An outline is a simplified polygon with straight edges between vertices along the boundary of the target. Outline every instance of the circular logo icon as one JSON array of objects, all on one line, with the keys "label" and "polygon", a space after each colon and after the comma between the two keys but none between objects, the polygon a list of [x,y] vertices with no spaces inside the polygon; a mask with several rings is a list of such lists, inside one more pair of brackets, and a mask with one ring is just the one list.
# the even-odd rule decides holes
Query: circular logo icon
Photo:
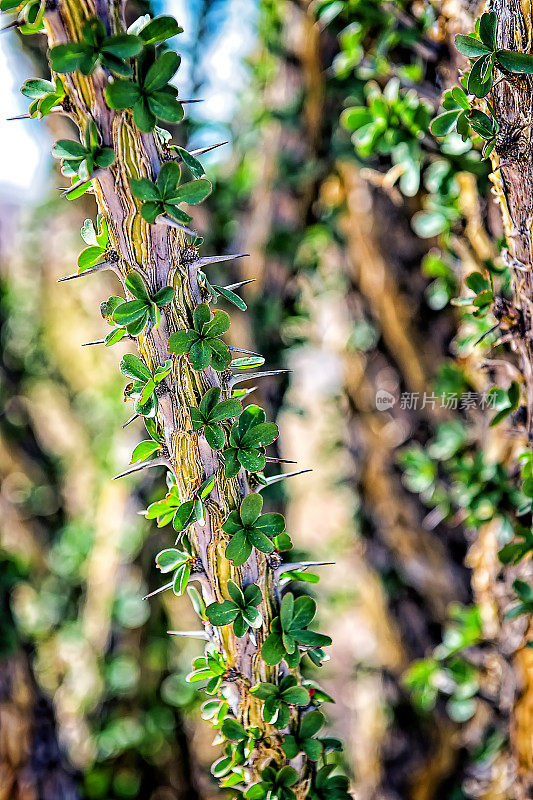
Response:
[{"label": "circular logo icon", "polygon": [[383,389],[379,389],[376,394],[376,409],[380,411],[385,411],[394,406],[395,402],[395,397],[389,392]]}]

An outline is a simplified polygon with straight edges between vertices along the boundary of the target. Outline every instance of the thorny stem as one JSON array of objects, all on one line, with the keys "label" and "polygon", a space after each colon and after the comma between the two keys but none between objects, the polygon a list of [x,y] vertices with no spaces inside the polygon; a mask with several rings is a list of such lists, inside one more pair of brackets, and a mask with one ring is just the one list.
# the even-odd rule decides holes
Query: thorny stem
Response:
[{"label": "thorny stem", "polygon": [[[279,596],[269,558],[256,550],[242,567],[236,568],[223,556],[228,539],[221,528],[230,510],[237,507],[250,490],[244,469],[233,479],[227,479],[218,454],[209,447],[204,436],[193,432],[188,406],[196,406],[207,388],[220,387],[227,398],[234,382],[255,376],[241,376],[222,386],[218,373],[210,368],[201,373],[193,370],[184,357],[179,357],[167,379],[170,391],[160,398],[157,419],[167,453],[169,466],[176,477],[182,501],[190,498],[199,484],[212,474],[216,474],[216,485],[206,502],[206,521],[203,527],[196,524],[191,540],[205,577],[201,586],[205,603],[227,599],[227,581],[231,578],[243,586],[256,582],[264,596],[260,609],[265,624],[256,633],[257,645],[248,637],[237,639],[229,626],[218,628],[207,627],[210,636],[224,652],[227,667],[234,679],[226,685],[226,694],[235,715],[246,727],[258,726],[262,734],[250,759],[249,779],[253,780],[271,757],[281,762],[280,735],[261,719],[261,703],[250,694],[249,687],[265,680],[276,682],[282,667],[268,667],[261,658],[260,649],[273,618],[278,612]],[[154,180],[164,159],[164,152],[155,134],[138,132],[129,112],[116,113],[107,107],[103,95],[109,77],[100,66],[87,78],[76,71],[62,76],[73,118],[81,132],[91,118],[96,124],[104,146],[114,147],[116,159],[110,168],[99,173],[93,184],[99,210],[108,220],[110,240],[119,257],[114,267],[123,286],[129,269],[138,265],[152,294],[171,282],[175,289],[175,299],[163,312],[160,327],[139,335],[137,342],[140,355],[152,372],[168,358],[168,341],[172,332],[191,327],[193,307],[204,300],[197,279],[198,264],[180,258],[185,241],[183,231],[163,224],[150,225],[141,218],[139,203],[131,196],[129,178],[147,177]],[[60,0],[58,6],[46,12],[45,25],[50,46],[79,39],[81,27],[86,20],[97,15],[111,34],[124,29],[122,11],[109,0]],[[296,761],[301,779],[294,789],[300,798],[307,793],[312,767],[307,758],[301,755]]]}]

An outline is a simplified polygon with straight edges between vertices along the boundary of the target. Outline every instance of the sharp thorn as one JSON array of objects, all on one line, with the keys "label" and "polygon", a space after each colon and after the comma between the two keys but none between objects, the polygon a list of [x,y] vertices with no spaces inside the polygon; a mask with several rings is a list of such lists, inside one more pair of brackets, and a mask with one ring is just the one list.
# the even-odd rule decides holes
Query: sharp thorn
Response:
[{"label": "sharp thorn", "polygon": [[139,414],[135,414],[129,418],[121,427],[124,429],[126,427],[132,422],[136,419],[140,417],[140,415]]},{"label": "sharp thorn", "polygon": [[189,104],[205,102],[203,98],[197,99],[179,99],[178,97],[178,102],[181,104]]},{"label": "sharp thorn", "polygon": [[260,358],[264,357],[260,354],[246,349],[240,348],[236,346],[227,345],[228,349],[231,351],[243,353],[250,355],[256,356]]},{"label": "sharp thorn", "polygon": [[276,573],[281,574],[284,572],[288,571],[306,569],[312,566],[335,565],[336,562],[330,562],[310,561],[308,562],[296,562],[283,564],[275,570]]},{"label": "sharp thorn", "polygon": [[13,116],[15,117],[6,118],[6,121],[15,121],[19,120],[30,119],[32,118],[30,114],[21,114],[23,115]]},{"label": "sharp thorn", "polygon": [[174,220],[170,217],[166,215],[159,215],[156,219],[154,224],[166,225],[172,227],[181,231],[189,235],[196,235],[195,231],[194,231],[187,227]]},{"label": "sharp thorn", "polygon": [[190,151],[190,155],[195,157],[203,154],[213,150],[221,146],[229,144],[225,141],[210,146]]},{"label": "sharp thorn", "polygon": [[172,587],[173,586],[173,582],[171,582],[166,585],[159,588],[148,594],[142,598],[144,600],[148,599]]},{"label": "sharp thorn", "polygon": [[110,262],[103,262],[81,272],[75,273],[71,275],[63,277],[57,280],[57,282],[63,282],[82,277],[104,270],[109,269],[114,270],[116,269],[116,265]]},{"label": "sharp thorn", "polygon": [[228,290],[232,290],[232,291],[252,282],[255,282],[255,278],[244,280],[239,282],[221,287]]},{"label": "sharp thorn", "polygon": [[186,637],[208,641],[209,641],[209,635],[204,631],[174,631],[170,630],[166,632],[171,635],[183,636]]},{"label": "sharp thorn", "polygon": [[247,253],[242,253],[238,254],[232,254],[217,256],[213,256],[203,257],[195,261],[194,264],[195,267],[201,267],[209,265],[213,263],[217,263],[235,259],[248,256],[250,255]]},{"label": "sharp thorn", "polygon": [[266,462],[269,463],[282,463],[295,464],[298,462],[297,461],[280,458],[266,456]]},{"label": "sharp thorn", "polygon": [[482,341],[490,334],[495,330],[498,328],[500,323],[498,323],[492,327],[487,331],[474,343],[474,347],[478,345]]},{"label": "sharp thorn", "polygon": [[81,346],[83,347],[95,345],[105,344],[105,339],[99,339],[101,340],[97,340],[84,343],[83,342]]},{"label": "sharp thorn", "polygon": [[271,485],[278,482],[291,477],[296,476],[307,473],[313,471],[310,469],[306,469],[287,473],[283,473],[265,478],[266,485]]},{"label": "sharp thorn", "polygon": [[273,370],[249,374],[241,373],[234,376],[230,379],[229,384],[230,388],[237,384],[248,380],[270,376],[289,373],[292,370],[284,369],[278,370]]},{"label": "sharp thorn", "polygon": [[18,19],[17,19],[5,26],[0,29],[0,33],[4,32],[16,27],[20,27],[21,24]]},{"label": "sharp thorn", "polygon": [[147,468],[158,466],[167,466],[167,460],[162,458],[156,458],[158,459],[153,459],[134,466],[117,475],[113,477],[113,481],[118,479]]}]

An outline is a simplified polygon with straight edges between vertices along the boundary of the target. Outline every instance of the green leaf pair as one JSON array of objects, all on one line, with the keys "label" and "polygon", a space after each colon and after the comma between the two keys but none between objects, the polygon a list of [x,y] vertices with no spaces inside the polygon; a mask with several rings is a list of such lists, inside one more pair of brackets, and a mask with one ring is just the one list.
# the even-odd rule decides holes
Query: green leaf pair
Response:
[{"label": "green leaf pair", "polygon": [[[71,140],[58,140],[52,148],[52,155],[57,159],[61,159],[61,171],[67,177],[83,180],[89,180],[95,168],[106,169],[113,163],[115,156],[113,149],[101,146],[98,141],[98,132],[94,122],[90,121],[87,125],[82,143]],[[84,185],[83,191],[87,190],[89,183]],[[76,192],[76,197],[84,192]]]},{"label": "green leaf pair", "polygon": [[26,80],[21,88],[21,92],[24,96],[34,100],[29,107],[30,117],[41,118],[51,113],[52,109],[61,105],[66,96],[65,88],[61,79],[56,76],[54,84],[53,82],[38,78]]},{"label": "green leaf pair", "polygon": [[261,495],[256,493],[251,493],[243,499],[239,508],[231,512],[223,526],[223,530],[232,537],[225,551],[226,558],[233,562],[234,566],[240,566],[246,562],[251,555],[253,547],[264,553],[271,553],[274,549],[273,538],[281,534],[285,528],[285,521],[282,515],[277,513],[261,514],[263,499]]},{"label": "green leaf pair", "polygon": [[437,137],[443,137],[455,130],[465,142],[469,139],[471,130],[485,141],[483,156],[488,157],[494,148],[499,128],[498,123],[494,116],[490,116],[479,109],[473,108],[463,88],[457,86],[445,92],[443,102],[444,112],[433,119],[430,128],[432,134]]},{"label": "green leaf pair", "polygon": [[244,637],[250,628],[259,628],[262,624],[262,616],[257,607],[262,601],[262,592],[256,584],[250,584],[243,590],[233,581],[228,579],[227,588],[231,599],[220,603],[215,602],[206,607],[206,613],[209,620],[214,626],[224,626],[233,623],[233,630],[236,637],[240,638]]},{"label": "green leaf pair", "polygon": [[155,183],[147,178],[130,179],[130,186],[134,197],[143,201],[141,212],[143,219],[152,224],[160,214],[166,214],[181,223],[189,223],[192,218],[179,208],[179,204],[184,202],[190,205],[201,203],[211,192],[211,183],[205,178],[198,179],[180,184],[181,172],[180,166],[176,162],[168,161],[162,165]]},{"label": "green leaf pair", "polygon": [[249,405],[244,410],[237,421],[232,426],[229,439],[229,445],[223,452],[226,474],[230,478],[235,477],[241,467],[252,473],[262,471],[266,465],[265,447],[277,439],[279,432],[277,425],[271,422],[266,422],[265,411],[256,405]]},{"label": "green leaf pair", "polygon": [[231,356],[227,346],[219,337],[228,330],[230,323],[230,318],[224,311],[216,310],[212,313],[207,304],[203,303],[195,307],[193,314],[193,329],[177,331],[170,336],[168,346],[169,352],[180,355],[186,354],[191,367],[198,371],[204,370],[210,365],[217,371],[224,371],[231,364]]},{"label": "green leaf pair", "polygon": [[225,756],[215,762],[212,767],[212,773],[216,778],[226,777],[221,786],[230,787],[242,782],[245,778],[244,768],[254,747],[256,742],[262,736],[258,727],[252,726],[245,730],[241,724],[231,717],[226,717],[223,721],[221,728],[222,734],[231,741],[226,743],[225,750]]},{"label": "green leaf pair", "polygon": [[111,109],[119,110],[132,109],[134,121],[141,132],[153,131],[158,120],[175,124],[181,122],[183,115],[183,108],[179,101],[177,88],[169,84],[180,64],[181,58],[174,52],[169,50],[161,52],[149,44],[137,58],[135,79],[130,80],[119,78],[108,84],[105,90],[106,101]]},{"label": "green leaf pair", "polygon": [[295,796],[294,792],[290,787],[294,786],[298,780],[298,774],[294,768],[290,766],[285,766],[278,770],[272,766],[267,766],[261,773],[261,781],[253,784],[246,790],[244,797],[248,800],[263,800],[268,797],[271,800],[295,800]]},{"label": "green leaf pair", "polygon": [[161,309],[172,301],[175,291],[173,287],[167,286],[161,288],[151,297],[148,292],[143,279],[136,271],[130,271],[125,280],[125,285],[135,299],[130,301],[123,302],[114,309],[112,319],[119,326],[126,327],[130,335],[135,336],[142,332],[149,322],[157,329],[161,319]]},{"label": "green leaf pair", "polygon": [[260,683],[250,689],[251,694],[259,699],[264,701],[262,709],[262,718],[281,730],[288,726],[290,715],[290,706],[307,706],[310,702],[310,695],[307,689],[297,684],[296,678],[292,675],[283,676],[278,685],[268,682]]},{"label": "green leaf pair", "polygon": [[138,37],[126,33],[107,36],[103,22],[96,17],[86,21],[81,30],[81,38],[79,42],[71,42],[57,45],[50,50],[50,60],[53,71],[60,73],[67,73],[77,70],[86,75],[91,74],[94,70],[99,65],[119,75],[128,76],[132,74],[132,67],[126,63],[126,59],[132,58],[139,54],[143,46],[142,40]]},{"label": "green leaf pair", "polygon": [[185,551],[181,551],[175,548],[168,548],[159,552],[156,557],[156,565],[163,574],[171,572],[174,572],[172,587],[175,595],[181,596],[185,590],[189,580],[194,559],[189,543],[184,540]]},{"label": "green leaf pair", "polygon": [[119,366],[121,372],[126,376],[132,378],[132,382],[125,389],[124,394],[125,400],[133,399],[135,412],[145,417],[154,417],[157,411],[158,403],[156,389],[172,369],[172,360],[167,360],[164,365],[158,366],[153,375],[145,364],[137,357],[131,354],[124,354]]},{"label": "green leaf pair", "polygon": [[297,668],[299,661],[299,646],[315,648],[319,648],[332,644],[331,638],[326,635],[307,630],[307,627],[314,618],[316,611],[316,602],[308,596],[302,596],[295,599],[291,593],[287,593],[282,600],[280,608],[280,616],[275,618],[271,624],[271,630],[262,647],[262,654],[266,664],[275,665],[285,660],[290,669]]},{"label": "green leaf pair", "polygon": [[146,511],[145,515],[146,519],[157,519],[158,527],[162,527],[172,522],[174,528],[178,533],[187,530],[195,521],[204,526],[206,515],[204,501],[214,487],[215,477],[210,475],[198,488],[191,499],[181,502],[178,488],[175,484],[169,487],[169,491],[163,500],[157,501],[151,504]]},{"label": "green leaf pair", "polygon": [[221,686],[226,672],[226,665],[223,657],[217,650],[210,650],[204,655],[193,660],[193,671],[187,675],[186,679],[190,684],[207,680],[207,684],[205,690],[208,694],[213,695],[217,693]]},{"label": "green leaf pair", "polygon": [[81,228],[81,236],[85,243],[89,246],[83,250],[78,257],[78,272],[81,273],[101,262],[106,257],[109,246],[109,237],[107,221],[102,214],[97,214],[96,227],[91,219],[86,219]]},{"label": "green leaf pair", "polygon": [[242,406],[239,400],[232,398],[218,402],[222,390],[218,387],[213,387],[207,391],[201,400],[198,408],[194,407],[190,408],[193,430],[198,431],[203,430],[208,443],[213,450],[218,450],[223,447],[225,439],[224,431],[219,422],[238,416],[242,411]]},{"label": "green leaf pair", "polygon": [[311,760],[315,761],[319,759],[323,751],[323,746],[322,742],[314,738],[325,723],[325,716],[318,710],[311,710],[302,716],[297,730],[293,733],[285,735],[282,747],[288,759],[292,759],[302,752]]},{"label": "green leaf pair", "polygon": [[347,777],[340,775],[331,776],[331,772],[336,768],[336,764],[328,764],[321,767],[315,774],[309,795],[312,800],[352,800],[352,796],[348,790],[349,783]]}]

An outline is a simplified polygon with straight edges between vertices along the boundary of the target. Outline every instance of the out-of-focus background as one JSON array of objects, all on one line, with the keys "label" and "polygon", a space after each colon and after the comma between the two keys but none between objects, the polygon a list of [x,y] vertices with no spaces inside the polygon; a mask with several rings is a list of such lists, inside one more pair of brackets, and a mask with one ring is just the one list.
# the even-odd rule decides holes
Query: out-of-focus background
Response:
[{"label": "out-of-focus background", "polygon": [[[321,628],[332,635],[331,661],[314,676],[337,701],[328,708],[331,732],[345,741],[345,764],[358,800],[478,797],[499,746],[496,704],[476,695],[478,686],[467,665],[441,666],[455,647],[476,642],[493,613],[486,580],[498,567],[483,562],[468,532],[492,516],[486,509],[459,513],[448,460],[474,450],[479,431],[472,406],[451,410],[422,396],[484,390],[467,346],[480,331],[466,329],[449,304],[461,278],[459,259],[484,258],[480,218],[492,214],[476,193],[489,171],[463,146],[440,160],[419,136],[404,136],[404,149],[353,141],[345,108],[365,106],[370,81],[378,93],[397,79],[428,121],[438,105],[442,80],[435,67],[450,58],[438,3],[278,0],[171,0],[129,5],[130,18],[145,12],[174,14],[185,30],[173,43],[183,56],[176,80],[182,96],[204,100],[187,108],[187,121],[173,133],[176,141],[192,147],[229,142],[203,158],[215,191],[194,217],[207,253],[248,252],[251,256],[219,269],[226,282],[254,277],[244,292],[250,313],[232,312],[232,343],[265,354],[269,368],[288,367],[291,375],[262,383],[260,399],[280,427],[279,454],[313,472],[275,486],[268,503],[284,512],[298,552],[337,565],[320,569],[320,582],[306,587],[319,598]],[[188,598],[142,597],[159,585],[153,557],[169,538],[137,513],[161,495],[162,473],[111,482],[110,478],[126,466],[141,426],[121,427],[128,416],[117,366],[121,345],[80,347],[106,333],[97,307],[118,285],[106,274],[58,285],[56,279],[73,271],[82,244],[78,228],[97,209],[90,194],[70,203],[58,196],[64,182],[50,154],[52,142],[69,131],[61,119],[5,121],[28,108],[18,89],[27,77],[48,74],[41,42],[12,31],[0,36],[0,286],[1,292],[0,411],[0,800],[125,800],[206,800],[220,793],[210,773],[212,732],[201,718],[201,697],[184,679],[202,643],[166,636],[167,629],[195,627]],[[393,407],[375,408],[378,390],[393,395]],[[439,236],[452,243],[455,260],[441,254]],[[419,397],[415,405],[398,401],[402,393]],[[472,605],[471,574],[478,592]]]}]

